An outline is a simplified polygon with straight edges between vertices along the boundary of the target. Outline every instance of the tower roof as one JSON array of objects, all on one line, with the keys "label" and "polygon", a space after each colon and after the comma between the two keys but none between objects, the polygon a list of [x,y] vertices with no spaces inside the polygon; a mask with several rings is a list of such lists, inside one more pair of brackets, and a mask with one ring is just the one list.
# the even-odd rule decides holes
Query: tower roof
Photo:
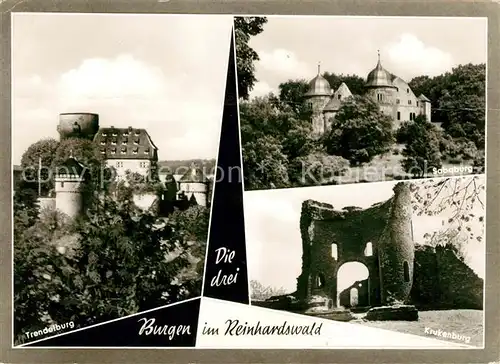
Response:
[{"label": "tower roof", "polygon": [[62,163],[57,167],[57,175],[81,176],[83,171],[85,170],[85,167],[79,162],[71,155],[71,156]]},{"label": "tower roof", "polygon": [[188,171],[179,179],[179,182],[186,183],[206,183],[208,180],[203,171],[203,170],[194,163],[192,163]]},{"label": "tower roof", "polygon": [[335,97],[332,97],[323,110],[326,111],[336,111],[340,109],[341,105],[341,100]]},{"label": "tower roof", "polygon": [[329,83],[320,73],[320,66],[318,63],[318,72],[316,76],[309,82],[308,86],[308,90],[305,96],[330,96],[332,92],[331,91],[331,87]]},{"label": "tower roof", "polygon": [[391,73],[384,69],[381,63],[380,57],[380,53],[378,53],[378,61],[376,67],[368,74],[366,84],[367,87],[395,87],[392,82],[393,76]]},{"label": "tower roof", "polygon": [[430,101],[424,94],[421,94],[418,98],[419,100],[427,102],[431,102]]}]

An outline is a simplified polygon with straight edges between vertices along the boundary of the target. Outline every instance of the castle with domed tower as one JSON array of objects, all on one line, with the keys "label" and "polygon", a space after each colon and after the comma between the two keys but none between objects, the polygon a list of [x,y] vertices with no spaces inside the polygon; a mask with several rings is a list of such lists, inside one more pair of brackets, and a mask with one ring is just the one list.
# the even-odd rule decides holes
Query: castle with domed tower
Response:
[{"label": "castle with domed tower", "polygon": [[[99,127],[99,115],[92,113],[61,113],[59,117],[59,122],[57,129],[61,140],[72,138],[86,139],[94,142],[105,161],[107,167],[112,167],[116,180],[124,180],[128,173],[135,173],[147,177],[155,168],[158,172],[158,149],[145,129],[132,128]],[[147,209],[157,202],[167,202],[171,204],[182,203],[193,205],[208,206],[211,182],[200,167],[192,164],[183,175],[159,172],[159,178],[164,188],[163,193],[159,196],[153,193],[145,193],[138,195],[134,195],[134,201],[139,208]],[[87,176],[85,175],[86,167],[71,155],[68,159],[58,167],[55,176],[54,196],[39,198],[41,207],[54,208],[71,217],[76,217],[85,210],[84,186]]]},{"label": "castle with domed tower", "polygon": [[[419,115],[425,115],[428,121],[431,121],[431,102],[426,96],[422,94],[417,97],[413,92],[407,82],[388,71],[382,66],[379,52],[377,65],[367,76],[365,84],[366,90],[366,96],[376,102],[383,113],[389,116],[394,120],[393,126],[396,130],[403,121],[410,121],[415,119]],[[330,120],[335,117],[342,105],[352,94],[347,85],[343,82],[336,91],[332,90],[330,83],[321,75],[319,64],[318,67],[318,74],[308,83],[308,90],[305,95],[306,101],[312,110],[312,119],[313,133],[319,137],[329,130]]]}]

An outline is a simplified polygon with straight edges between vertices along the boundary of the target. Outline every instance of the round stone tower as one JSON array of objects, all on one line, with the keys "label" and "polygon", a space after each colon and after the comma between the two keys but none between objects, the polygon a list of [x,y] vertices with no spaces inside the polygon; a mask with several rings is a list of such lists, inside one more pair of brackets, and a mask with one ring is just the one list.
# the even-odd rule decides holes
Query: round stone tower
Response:
[{"label": "round stone tower", "polygon": [[312,110],[312,120],[313,134],[318,136],[325,132],[325,122],[323,114],[323,110],[329,101],[332,95],[331,87],[329,83],[320,73],[320,65],[318,65],[318,73],[309,83],[307,92],[305,95],[306,101]]},{"label": "round stone tower", "polygon": [[367,89],[367,96],[369,97],[379,105],[380,109],[384,114],[388,115],[394,119],[396,118],[396,97],[397,87],[393,85],[392,78],[393,80],[393,75],[382,67],[380,59],[380,52],[378,55],[378,62],[375,68],[368,74],[365,86]]},{"label": "round stone tower", "polygon": [[59,115],[59,122],[57,129],[60,135],[60,140],[71,138],[83,138],[93,140],[99,129],[99,117],[97,114],[89,113],[63,113]]},{"label": "round stone tower", "polygon": [[84,203],[83,198],[83,185],[85,182],[85,167],[74,158],[72,156],[56,169],[55,183],[56,203],[56,209],[72,218],[76,217],[83,212]]},{"label": "round stone tower", "polygon": [[201,206],[208,206],[208,186],[209,182],[202,170],[193,163],[189,169],[179,180],[179,192],[183,192],[191,202],[194,198],[197,204]]}]

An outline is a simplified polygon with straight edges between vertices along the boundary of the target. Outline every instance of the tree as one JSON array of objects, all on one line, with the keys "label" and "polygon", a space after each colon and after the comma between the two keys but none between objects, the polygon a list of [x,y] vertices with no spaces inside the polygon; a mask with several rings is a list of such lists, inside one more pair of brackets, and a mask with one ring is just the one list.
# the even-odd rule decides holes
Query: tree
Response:
[{"label": "tree", "polygon": [[383,154],[389,151],[394,141],[392,130],[392,119],[381,112],[377,104],[367,98],[359,96],[355,96],[348,100],[343,104],[335,117],[331,119],[331,127],[330,131],[323,140],[324,145],[328,154],[341,156],[350,161],[352,165],[358,165],[369,162],[377,155]]},{"label": "tree", "polygon": [[278,296],[286,294],[286,292],[284,288],[277,289],[269,286],[265,286],[261,283],[255,280],[251,280],[250,283],[251,300],[265,300],[269,298],[274,296]]},{"label": "tree", "polygon": [[330,156],[323,152],[315,152],[306,156],[302,156],[295,159],[289,169],[289,174],[292,186],[302,186],[327,185],[336,184],[335,177],[343,175],[347,170],[349,166],[349,162],[341,157],[337,156]]},{"label": "tree", "polygon": [[337,90],[342,83],[346,84],[353,95],[357,95],[362,96],[366,93],[365,79],[359,76],[355,75],[346,75],[342,74],[338,75],[334,73],[325,72],[323,75],[324,78],[328,80],[333,90]]},{"label": "tree", "polygon": [[235,17],[234,19],[235,41],[236,56],[238,87],[238,91],[239,97],[245,100],[248,99],[250,93],[254,85],[257,80],[255,76],[255,62],[259,60],[258,54],[250,47],[249,42],[252,36],[255,36],[259,34],[263,31],[264,24],[267,23],[267,18],[263,17]]},{"label": "tree", "polygon": [[42,168],[40,171],[41,192],[42,196],[46,196],[54,187],[54,183],[52,173],[52,168],[54,157],[59,146],[59,142],[56,140],[51,138],[47,138],[34,143],[28,147],[28,148],[23,154],[21,160],[21,166],[23,170],[23,180],[26,182],[38,182],[39,163],[41,157],[41,164]]},{"label": "tree", "polygon": [[424,94],[431,100],[433,107],[432,121],[441,122],[445,131],[454,138],[460,138],[464,137],[475,143],[478,149],[484,149],[485,135],[485,112],[486,70],[485,64],[468,64],[457,66],[450,72],[431,78],[427,76],[420,76],[411,80],[409,84],[416,95]]},{"label": "tree", "polygon": [[279,100],[280,104],[287,108],[292,110],[295,114],[297,118],[310,122],[312,114],[311,108],[306,104],[305,99],[305,95],[308,90],[308,83],[302,79],[297,80],[290,80],[280,84],[279,87]]},{"label": "tree", "polygon": [[413,210],[416,215],[439,216],[443,217],[442,225],[450,229],[454,229],[467,235],[469,239],[481,242],[483,241],[485,223],[484,222],[484,215],[486,198],[485,189],[486,181],[484,176],[476,176],[468,176],[438,179],[439,180],[427,179],[411,183]]},{"label": "tree", "polygon": [[425,116],[419,115],[412,121],[403,123],[399,133],[401,135],[406,135],[407,141],[402,153],[405,158],[401,162],[403,167],[406,172],[411,174],[415,177],[424,177],[427,173],[432,172],[434,168],[439,169],[441,166],[440,141],[440,133],[434,125],[426,120]]},{"label": "tree", "polygon": [[467,264],[468,262],[467,249],[467,245],[469,240],[467,234],[465,234],[461,231],[457,229],[449,228],[429,233],[424,234],[425,244],[426,245],[434,247],[438,246],[449,247],[454,250],[458,258]]}]

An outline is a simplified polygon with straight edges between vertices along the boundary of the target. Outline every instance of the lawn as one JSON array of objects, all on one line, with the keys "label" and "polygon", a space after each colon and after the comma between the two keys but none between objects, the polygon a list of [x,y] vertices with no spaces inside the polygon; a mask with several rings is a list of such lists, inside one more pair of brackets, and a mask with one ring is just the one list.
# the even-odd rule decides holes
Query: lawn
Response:
[{"label": "lawn", "polygon": [[[347,172],[343,175],[335,178],[338,184],[365,182],[391,181],[397,179],[411,178],[411,176],[402,169],[401,162],[404,157],[401,153],[403,146],[398,144],[391,152],[374,158],[371,162],[359,167],[350,167]],[[467,171],[467,167],[472,167],[472,161],[457,165],[443,160],[441,173],[435,175],[430,168],[426,177],[442,177],[473,174]],[[458,173],[453,171],[453,166],[465,171]],[[394,150],[398,150],[395,154]]]},{"label": "lawn", "polygon": [[448,332],[454,332],[457,334],[471,337],[469,345],[483,347],[483,310],[441,310],[439,311],[419,311],[419,321],[366,321],[361,319],[350,321],[352,323],[357,323],[368,326],[383,329],[433,338],[445,341],[464,343],[464,341],[449,338],[437,337],[430,334],[426,334],[424,330],[427,327],[433,330],[442,330]]}]

